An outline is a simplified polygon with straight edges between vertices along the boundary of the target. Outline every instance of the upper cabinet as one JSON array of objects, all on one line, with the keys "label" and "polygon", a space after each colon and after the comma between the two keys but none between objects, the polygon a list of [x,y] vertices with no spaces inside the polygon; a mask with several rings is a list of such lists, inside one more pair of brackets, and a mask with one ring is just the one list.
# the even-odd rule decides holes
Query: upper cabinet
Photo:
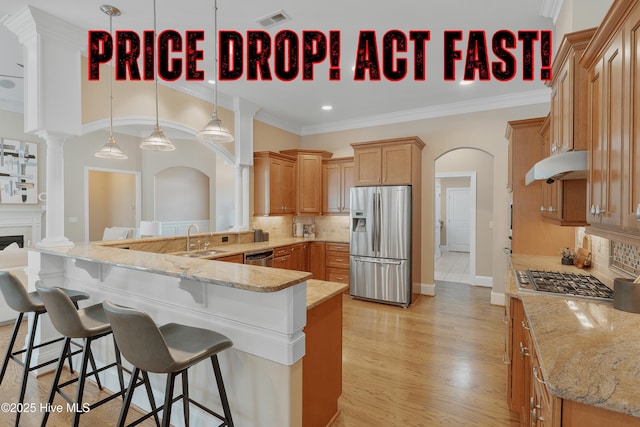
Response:
[{"label": "upper cabinet", "polygon": [[330,214],[348,214],[350,209],[350,190],[354,185],[354,160],[351,156],[350,158],[340,158],[323,160],[322,170],[323,184],[323,213]]},{"label": "upper cabinet", "polygon": [[295,213],[295,200],[294,177],[296,158],[279,153],[271,152],[254,152],[254,215],[274,215]]},{"label": "upper cabinet", "polygon": [[295,174],[295,212],[301,214],[320,214],[322,211],[323,201],[322,184],[322,161],[331,157],[333,154],[326,151],[314,150],[295,149],[291,150],[282,150],[280,153],[296,158]]},{"label": "upper cabinet", "polygon": [[640,199],[640,180],[638,174],[640,163],[638,151],[639,142],[640,74],[640,0],[619,0],[614,2],[606,16],[587,47],[580,63],[589,70],[588,89],[589,125],[588,132],[589,166],[587,200],[587,215],[591,226],[591,232],[609,237],[639,241],[640,225],[636,212]]},{"label": "upper cabinet", "polygon": [[351,144],[354,150],[355,186],[390,185],[401,185],[414,183],[421,175],[421,151],[426,144],[418,137],[403,138]]},{"label": "upper cabinet", "polygon": [[565,35],[556,55],[552,67],[552,80],[547,84],[552,88],[551,103],[551,118],[550,141],[548,154],[552,155],[571,150],[587,150],[587,132],[588,105],[587,92],[588,72],[578,61],[595,32],[595,28]]}]

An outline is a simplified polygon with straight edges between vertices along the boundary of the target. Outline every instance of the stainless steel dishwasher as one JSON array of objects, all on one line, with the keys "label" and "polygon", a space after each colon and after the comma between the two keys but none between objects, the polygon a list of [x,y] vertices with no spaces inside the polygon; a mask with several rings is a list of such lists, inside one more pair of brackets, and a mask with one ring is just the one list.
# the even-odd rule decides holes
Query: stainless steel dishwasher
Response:
[{"label": "stainless steel dishwasher", "polygon": [[254,265],[270,267],[272,266],[273,258],[273,253],[274,253],[272,249],[250,252],[244,254],[244,264],[249,265]]}]

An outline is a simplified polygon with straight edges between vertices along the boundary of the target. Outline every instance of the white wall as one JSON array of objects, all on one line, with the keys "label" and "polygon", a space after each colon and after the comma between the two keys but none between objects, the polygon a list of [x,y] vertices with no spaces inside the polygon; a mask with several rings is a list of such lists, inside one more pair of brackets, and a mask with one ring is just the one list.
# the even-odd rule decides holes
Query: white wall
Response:
[{"label": "white wall", "polygon": [[155,175],[154,188],[154,202],[155,206],[154,219],[160,221],[176,221],[209,220],[210,214],[209,210],[210,202],[210,178],[203,173],[190,167],[180,166],[174,166],[163,170]]}]

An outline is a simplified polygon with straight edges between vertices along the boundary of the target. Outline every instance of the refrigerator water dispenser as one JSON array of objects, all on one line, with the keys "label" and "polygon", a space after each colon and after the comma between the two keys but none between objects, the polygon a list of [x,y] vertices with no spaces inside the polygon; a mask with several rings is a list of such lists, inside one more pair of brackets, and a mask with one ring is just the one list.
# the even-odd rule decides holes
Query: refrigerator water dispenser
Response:
[{"label": "refrigerator water dispenser", "polygon": [[366,218],[352,218],[352,232],[366,232]]}]

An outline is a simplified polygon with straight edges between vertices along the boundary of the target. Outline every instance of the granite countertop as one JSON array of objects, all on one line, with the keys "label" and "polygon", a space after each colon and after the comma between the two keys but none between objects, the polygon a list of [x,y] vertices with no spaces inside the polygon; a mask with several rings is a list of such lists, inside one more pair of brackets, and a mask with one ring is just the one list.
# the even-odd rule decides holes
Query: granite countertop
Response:
[{"label": "granite countertop", "polygon": [[[116,248],[92,244],[80,244],[70,247],[40,248],[40,252],[81,260],[171,276],[201,282],[256,292],[275,292],[303,282],[311,278],[311,273],[304,272],[223,262],[212,262],[206,259],[176,256]],[[230,255],[230,253],[225,253],[221,255]]]},{"label": "granite countertop", "polygon": [[[532,292],[518,292],[513,276],[507,287],[507,294],[521,298],[529,325],[534,345],[548,389],[553,396],[640,417],[640,395],[637,388],[640,383],[640,332],[637,326],[640,321],[640,314],[630,313],[614,309],[612,301],[607,301],[558,295],[549,295]],[[593,273],[570,266],[562,266],[558,257],[543,257],[512,255],[512,265],[514,269],[540,268],[550,270],[572,271],[584,274],[592,274],[611,287],[610,280]]]},{"label": "granite countertop", "polygon": [[307,311],[319,305],[333,297],[344,292],[348,288],[347,284],[311,279],[307,281],[307,295],[306,295]]},{"label": "granite countertop", "polygon": [[[249,252],[253,252],[268,249],[274,249],[279,247],[308,242],[328,242],[349,244],[348,240],[346,241],[340,241],[333,239],[330,240],[317,238],[313,239],[308,239],[297,237],[289,237],[285,238],[280,238],[272,239],[268,241],[239,244],[232,244],[221,246],[210,246],[207,250],[199,251],[190,251],[196,253],[200,252],[204,254],[201,258],[208,259],[215,259],[233,255],[242,254]],[[217,251],[218,253],[211,255],[205,255],[206,251]],[[183,255],[186,251],[181,251],[179,252],[171,253],[171,255]]]}]

